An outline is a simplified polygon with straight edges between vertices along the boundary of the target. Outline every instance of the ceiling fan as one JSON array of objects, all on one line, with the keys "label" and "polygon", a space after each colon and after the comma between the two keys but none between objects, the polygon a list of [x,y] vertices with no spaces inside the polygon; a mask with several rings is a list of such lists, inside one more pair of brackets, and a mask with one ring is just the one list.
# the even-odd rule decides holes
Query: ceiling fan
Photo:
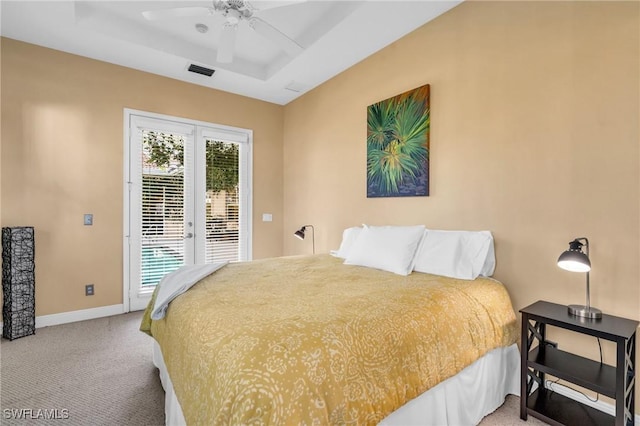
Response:
[{"label": "ceiling fan", "polygon": [[268,23],[253,15],[262,10],[285,6],[298,3],[306,0],[266,2],[259,9],[248,1],[238,0],[213,0],[213,7],[184,7],[146,11],[142,13],[145,19],[152,21],[193,16],[221,14],[226,20],[220,34],[220,40],[217,53],[217,61],[221,63],[232,63],[236,35],[239,21],[246,20],[249,26],[259,34],[275,44],[291,56],[296,56],[304,50],[298,43]]}]

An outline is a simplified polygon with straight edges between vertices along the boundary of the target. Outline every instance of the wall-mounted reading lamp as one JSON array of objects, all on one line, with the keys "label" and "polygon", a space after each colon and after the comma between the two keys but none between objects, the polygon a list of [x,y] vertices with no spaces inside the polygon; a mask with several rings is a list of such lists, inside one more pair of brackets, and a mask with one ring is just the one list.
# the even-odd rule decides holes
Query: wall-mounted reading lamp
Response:
[{"label": "wall-mounted reading lamp", "polygon": [[303,240],[305,239],[305,235],[306,231],[307,228],[311,228],[312,232],[312,242],[313,254],[315,254],[315,231],[313,226],[311,225],[304,225],[298,230],[293,234],[299,239]]},{"label": "wall-mounted reading lamp", "polygon": [[[558,259],[557,264],[563,269],[574,272],[586,272],[586,305],[569,305],[568,310],[571,315],[592,319],[598,319],[602,317],[602,312],[598,309],[594,308],[590,306],[590,288],[589,273],[591,266],[589,255],[589,242],[587,238],[583,237],[575,239],[569,243],[569,249],[562,253]],[[582,250],[582,246],[586,246],[586,255]]]}]

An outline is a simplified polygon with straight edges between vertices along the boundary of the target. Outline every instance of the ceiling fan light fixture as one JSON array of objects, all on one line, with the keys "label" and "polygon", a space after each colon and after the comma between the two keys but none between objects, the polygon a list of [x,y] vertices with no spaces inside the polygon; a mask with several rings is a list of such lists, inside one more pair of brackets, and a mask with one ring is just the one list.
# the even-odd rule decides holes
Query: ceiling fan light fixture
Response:
[{"label": "ceiling fan light fixture", "polygon": [[224,15],[226,19],[227,24],[236,25],[238,24],[242,16],[242,15],[238,10],[234,9],[227,9],[224,13]]}]

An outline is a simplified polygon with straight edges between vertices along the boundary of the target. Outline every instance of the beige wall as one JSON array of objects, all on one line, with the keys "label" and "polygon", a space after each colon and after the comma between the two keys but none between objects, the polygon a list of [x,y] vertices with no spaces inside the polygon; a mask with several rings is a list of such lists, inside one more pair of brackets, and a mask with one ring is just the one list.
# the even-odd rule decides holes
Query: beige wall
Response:
[{"label": "beige wall", "polygon": [[[2,226],[33,225],[36,231],[36,316],[122,303],[123,227],[123,108],[129,108],[251,129],[254,133],[253,258],[276,256],[282,254],[283,178],[282,171],[283,107],[142,72],[3,38],[2,43],[2,111],[2,169]],[[94,213],[94,227],[83,226],[83,213]],[[86,283],[95,283],[95,296],[83,296]],[[266,224],[261,221],[262,212],[273,213],[274,221]]]},{"label": "beige wall", "polygon": [[[315,224],[318,251],[338,248],[343,228],[361,224],[422,224],[435,229],[491,229],[496,240],[497,264],[496,277],[507,285],[516,310],[540,299],[563,304],[584,303],[585,275],[563,271],[556,266],[556,259],[574,237],[587,236],[591,243],[593,305],[610,314],[640,319],[640,180],[639,119],[640,4],[636,2],[467,2],[429,23],[285,107],[284,154],[285,254],[302,253],[305,247],[289,235],[302,223]],[[431,193],[430,197],[366,199],[366,106],[427,83],[431,85]],[[578,350],[595,357],[598,347],[595,340],[568,336],[579,341]],[[610,350],[604,360],[616,363]]]}]

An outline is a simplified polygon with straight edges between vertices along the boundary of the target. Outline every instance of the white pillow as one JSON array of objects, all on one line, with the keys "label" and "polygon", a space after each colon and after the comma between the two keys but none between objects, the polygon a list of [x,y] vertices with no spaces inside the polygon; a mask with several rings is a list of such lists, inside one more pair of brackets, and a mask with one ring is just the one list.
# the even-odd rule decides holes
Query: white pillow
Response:
[{"label": "white pillow", "polygon": [[344,230],[341,244],[334,256],[346,259],[352,247],[363,228],[361,227],[352,227]]},{"label": "white pillow", "polygon": [[412,271],[416,251],[424,235],[425,226],[421,225],[417,226],[385,226],[377,227],[364,225],[352,246],[344,263],[346,264],[364,266],[383,270],[406,276]]},{"label": "white pillow", "polygon": [[481,269],[479,275],[482,276],[489,277],[494,274],[496,264],[495,255],[494,241],[492,236],[489,231],[483,231],[488,233],[490,237],[490,242],[484,264]]},{"label": "white pillow", "polygon": [[473,280],[480,275],[492,276],[495,266],[495,256],[493,248],[493,237],[489,231],[452,231],[426,230],[424,239],[416,255],[414,270],[416,271],[461,279]]}]

